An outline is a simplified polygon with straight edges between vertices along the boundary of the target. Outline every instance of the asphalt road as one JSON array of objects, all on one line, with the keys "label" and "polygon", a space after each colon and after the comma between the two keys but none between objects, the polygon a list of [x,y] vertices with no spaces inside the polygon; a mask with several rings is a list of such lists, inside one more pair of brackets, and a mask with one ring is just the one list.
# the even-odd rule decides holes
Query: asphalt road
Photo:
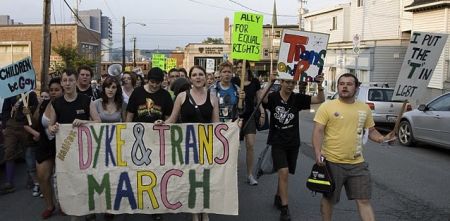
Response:
[{"label": "asphalt road", "polygon": [[[423,221],[427,220],[445,221],[450,220],[450,174],[450,151],[445,150],[430,146],[406,147],[395,145],[387,147],[369,142],[364,151],[364,155],[372,173],[373,183],[373,195],[372,202],[377,220],[397,221]],[[273,206],[273,197],[276,189],[276,176],[272,175],[260,177],[259,186],[250,186],[246,184],[245,163],[245,148],[242,142],[239,157],[238,183],[239,189],[239,202],[239,216],[210,215],[210,221],[226,221],[230,220],[243,221],[259,220],[264,221],[272,221],[279,220],[279,213]],[[313,113],[307,112],[301,112],[301,137],[303,142],[298,161],[297,173],[289,179],[289,206],[293,220],[320,220],[319,203],[321,195],[313,196],[305,187],[306,178],[313,163],[311,144],[312,121]],[[31,190],[25,189],[26,172],[23,161],[19,166],[16,178],[18,190],[12,194],[0,196],[0,221],[29,221],[40,220],[40,213],[44,208],[43,199],[32,197]],[[344,190],[340,202],[335,208],[333,216],[335,220],[355,221],[360,220],[354,201],[347,201]],[[116,216],[114,220],[151,220],[150,215],[129,215],[125,214]],[[265,145],[267,131],[257,134],[256,152],[259,153]],[[172,214],[164,216],[164,220],[176,221],[180,220],[191,220],[190,214]],[[55,221],[70,220],[69,217],[57,214],[49,219]],[[3,168],[0,173],[2,182],[4,177]],[[98,220],[103,220],[103,217],[98,215]]]}]

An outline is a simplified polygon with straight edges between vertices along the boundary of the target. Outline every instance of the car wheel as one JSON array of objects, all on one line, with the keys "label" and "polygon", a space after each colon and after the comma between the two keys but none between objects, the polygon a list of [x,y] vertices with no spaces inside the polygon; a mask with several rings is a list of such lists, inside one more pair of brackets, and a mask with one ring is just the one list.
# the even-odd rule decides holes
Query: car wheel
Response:
[{"label": "car wheel", "polygon": [[399,142],[403,145],[408,146],[412,146],[415,142],[415,140],[413,134],[411,124],[406,120],[404,120],[400,122],[400,123],[398,131],[398,136]]}]

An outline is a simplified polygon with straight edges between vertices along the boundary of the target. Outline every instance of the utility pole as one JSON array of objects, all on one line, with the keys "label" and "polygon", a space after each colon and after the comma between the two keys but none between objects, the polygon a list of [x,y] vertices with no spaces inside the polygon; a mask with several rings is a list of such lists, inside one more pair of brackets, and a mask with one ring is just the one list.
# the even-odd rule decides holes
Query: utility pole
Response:
[{"label": "utility pole", "polygon": [[304,5],[302,5],[307,3],[307,0],[299,0],[300,2],[299,17],[299,30],[302,31],[304,30],[303,23],[303,14],[304,8],[303,10]]},{"label": "utility pole", "polygon": [[46,88],[47,84],[47,78],[49,73],[50,53],[50,28],[51,6],[51,0],[43,0],[44,7],[43,8],[43,21],[42,40],[41,59],[40,82],[40,86],[41,90]]},{"label": "utility pole", "polygon": [[136,67],[136,37],[134,37],[133,40],[133,67]]},{"label": "utility pole", "polygon": [[122,72],[126,71],[125,70],[125,18],[123,15],[122,22]]}]

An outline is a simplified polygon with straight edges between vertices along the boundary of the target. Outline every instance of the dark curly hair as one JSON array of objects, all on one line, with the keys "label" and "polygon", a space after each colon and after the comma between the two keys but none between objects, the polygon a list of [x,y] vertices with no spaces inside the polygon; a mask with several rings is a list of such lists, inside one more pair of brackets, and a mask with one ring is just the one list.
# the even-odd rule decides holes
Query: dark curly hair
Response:
[{"label": "dark curly hair", "polygon": [[116,85],[117,89],[116,93],[114,97],[114,102],[116,105],[117,110],[121,110],[123,102],[122,90],[121,85],[118,80],[119,79],[109,76],[103,81],[102,88],[101,96],[102,100],[102,106],[106,111],[106,106],[108,102],[108,98],[105,91],[106,88],[111,86],[114,82]]}]

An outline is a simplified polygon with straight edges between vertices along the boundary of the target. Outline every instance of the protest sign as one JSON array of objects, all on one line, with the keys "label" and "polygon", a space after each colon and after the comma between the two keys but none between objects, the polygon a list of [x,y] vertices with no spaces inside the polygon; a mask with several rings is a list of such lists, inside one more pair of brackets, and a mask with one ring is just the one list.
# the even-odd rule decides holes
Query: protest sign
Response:
[{"label": "protest sign", "polygon": [[235,123],[154,125],[149,123],[127,123],[105,124],[98,123],[74,128],[71,124],[62,124],[56,137],[56,169],[59,201],[66,214],[78,216],[93,213],[144,213],[148,214],[163,213],[201,213],[201,212],[232,215],[238,215],[237,166],[239,139],[239,129]]},{"label": "protest sign", "polygon": [[232,33],[232,50],[231,57],[234,59],[240,59],[254,61],[259,61],[261,56],[262,46],[263,19],[263,15],[241,12],[235,12],[234,17],[234,21]]},{"label": "protest sign", "polygon": [[35,88],[36,79],[36,75],[33,67],[31,57],[27,57],[23,59],[0,69],[0,97],[5,98],[11,97],[23,93],[25,93]]},{"label": "protest sign", "polygon": [[410,44],[406,52],[405,56],[393,94],[392,100],[408,100],[411,98],[421,96],[424,94],[443,49],[447,40],[448,35],[439,33],[414,32],[411,36]]},{"label": "protest sign", "polygon": [[166,70],[165,69],[166,58],[164,54],[153,54],[152,57],[152,67],[158,67],[162,70]]},{"label": "protest sign", "polygon": [[215,69],[214,71],[215,67],[215,60],[213,59],[207,58],[206,61],[206,73],[214,73]]},{"label": "protest sign", "polygon": [[166,61],[166,71],[168,72],[170,69],[175,68],[176,68],[177,64],[177,59],[175,58],[167,58]]},{"label": "protest sign", "polygon": [[329,35],[328,34],[309,32],[284,29],[283,31],[277,67],[278,74],[278,78],[281,79],[299,80],[303,82],[309,82],[313,81],[314,77],[321,73],[324,65]]}]

